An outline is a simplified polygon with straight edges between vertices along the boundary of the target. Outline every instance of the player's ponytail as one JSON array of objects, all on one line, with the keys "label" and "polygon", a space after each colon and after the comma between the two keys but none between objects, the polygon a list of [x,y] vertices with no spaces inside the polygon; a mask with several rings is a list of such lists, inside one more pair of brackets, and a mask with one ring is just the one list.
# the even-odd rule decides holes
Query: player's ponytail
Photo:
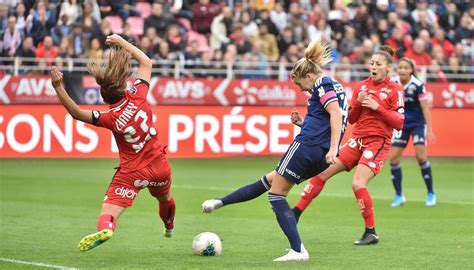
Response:
[{"label": "player's ponytail", "polygon": [[382,45],[379,50],[373,54],[378,54],[384,56],[389,65],[390,64],[393,62],[393,57],[395,52],[394,49],[387,45]]},{"label": "player's ponytail", "polygon": [[131,69],[131,54],[122,48],[114,45],[109,51],[107,56],[103,57],[106,59],[92,59],[87,65],[88,72],[96,79],[96,83],[100,85],[100,92],[105,103],[112,104],[117,102],[124,97],[124,93]]},{"label": "player's ponytail", "polygon": [[327,64],[332,61],[331,52],[327,44],[321,43],[318,39],[310,43],[304,52],[304,57],[297,61],[294,66],[291,72],[291,77],[293,81],[297,81],[309,73],[313,73],[317,74],[322,72],[321,67]]}]

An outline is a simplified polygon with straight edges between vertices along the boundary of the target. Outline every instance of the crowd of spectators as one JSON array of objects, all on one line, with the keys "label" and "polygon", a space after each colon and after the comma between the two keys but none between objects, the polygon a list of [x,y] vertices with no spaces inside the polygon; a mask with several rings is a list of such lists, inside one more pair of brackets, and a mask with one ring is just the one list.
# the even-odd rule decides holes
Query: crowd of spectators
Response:
[{"label": "crowd of spectators", "polygon": [[[429,80],[445,82],[450,74],[465,74],[464,80],[472,80],[474,61],[474,6],[470,0],[361,0],[357,1],[329,0],[157,0],[150,1],[122,0],[0,0],[0,22],[1,52],[4,57],[14,56],[36,58],[35,62],[23,63],[23,66],[31,65],[47,67],[54,63],[61,65],[63,59],[102,57],[106,51],[105,37],[111,33],[119,32],[138,46],[154,61],[161,76],[169,76],[174,64],[163,60],[179,61],[185,71],[182,75],[189,77],[224,77],[226,68],[230,63],[244,78],[269,78],[272,62],[293,63],[302,56],[304,49],[309,41],[319,39],[329,44],[332,49],[333,63],[348,64],[340,70],[343,81],[355,79],[352,64],[367,64],[371,54],[383,44],[387,44],[396,49],[395,59],[405,56],[413,59],[419,67],[426,66],[430,75]],[[219,74],[212,70],[223,70]]]}]

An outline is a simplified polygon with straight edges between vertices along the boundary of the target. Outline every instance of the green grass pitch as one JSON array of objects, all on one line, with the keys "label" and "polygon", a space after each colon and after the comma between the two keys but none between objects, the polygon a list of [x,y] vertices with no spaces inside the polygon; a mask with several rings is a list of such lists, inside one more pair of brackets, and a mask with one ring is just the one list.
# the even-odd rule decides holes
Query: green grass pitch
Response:
[{"label": "green grass pitch", "polygon": [[[342,173],[330,181],[321,195],[308,209],[300,221],[299,231],[311,257],[309,262],[275,263],[271,260],[284,254],[289,245],[278,225],[266,197],[262,196],[256,200],[223,208],[211,214],[201,214],[200,205],[204,200],[226,194],[234,189],[257,179],[264,173],[274,168],[278,161],[277,157],[171,160],[173,172],[173,191],[177,204],[175,236],[169,240],[162,236],[163,225],[157,214],[157,203],[145,190],[141,192],[131,209],[127,210],[118,222],[116,233],[111,240],[98,248],[84,253],[77,251],[77,243],[84,235],[94,232],[101,203],[117,160],[38,159],[0,160],[0,269],[48,269],[44,267],[4,261],[5,259],[84,269],[474,269],[474,159],[461,159],[433,158],[434,185],[439,204],[433,208],[424,207],[425,187],[415,160],[409,158],[402,161],[404,177],[403,181],[407,204],[397,209],[390,208],[393,192],[388,165],[368,187],[374,199],[377,228],[381,241],[377,246],[358,247],[351,244],[363,233],[363,222],[351,189],[352,173]],[[204,231],[216,232],[223,239],[223,256],[211,258],[193,256],[191,249],[193,236]],[[295,188],[289,197],[290,206],[295,204],[304,184]]]}]

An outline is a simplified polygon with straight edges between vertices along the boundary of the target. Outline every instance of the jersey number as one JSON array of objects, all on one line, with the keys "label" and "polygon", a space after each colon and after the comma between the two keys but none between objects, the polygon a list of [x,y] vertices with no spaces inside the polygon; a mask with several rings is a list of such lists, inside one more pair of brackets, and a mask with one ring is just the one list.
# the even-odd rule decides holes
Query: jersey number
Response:
[{"label": "jersey number", "polygon": [[343,124],[342,128],[342,132],[345,132],[347,127],[348,113],[348,104],[347,99],[345,94],[341,95],[341,97],[343,104],[343,105],[341,109],[342,117],[342,124]]},{"label": "jersey number", "polygon": [[150,140],[152,135],[156,134],[156,132],[154,128],[150,128],[147,124],[148,117],[145,111],[141,110],[135,115],[134,119],[136,123],[141,118],[142,120],[140,126],[139,126],[142,131],[146,134],[145,138],[140,141],[141,138],[138,134],[135,138],[136,133],[137,133],[136,129],[132,126],[128,126],[124,131],[124,137],[126,141],[127,142],[132,144],[132,148],[134,149],[136,153],[140,152],[144,146],[146,142]]}]

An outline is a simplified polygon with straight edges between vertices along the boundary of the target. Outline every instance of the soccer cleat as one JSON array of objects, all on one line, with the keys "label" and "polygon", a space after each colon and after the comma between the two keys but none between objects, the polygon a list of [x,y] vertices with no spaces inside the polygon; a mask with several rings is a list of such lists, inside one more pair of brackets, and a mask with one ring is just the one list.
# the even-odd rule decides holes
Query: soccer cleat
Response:
[{"label": "soccer cleat", "polygon": [[369,245],[376,244],[379,242],[379,238],[377,234],[375,233],[369,232],[365,232],[362,237],[354,242],[355,245]]},{"label": "soccer cleat", "polygon": [[210,199],[212,200],[207,200],[203,202],[201,208],[202,206],[202,211],[205,213],[209,213],[216,209],[220,208],[223,206],[223,202],[221,200],[215,199]]},{"label": "soccer cleat", "polygon": [[168,229],[164,228],[164,232],[163,233],[164,237],[169,238],[170,238],[174,235],[173,234],[174,229]]},{"label": "soccer cleat", "polygon": [[391,207],[398,207],[403,205],[404,203],[405,205],[406,200],[405,196],[401,195],[395,195],[393,203],[392,202]]},{"label": "soccer cleat", "polygon": [[81,240],[78,245],[78,249],[81,251],[87,251],[97,247],[98,246],[110,239],[113,235],[113,231],[109,229],[105,229],[89,235],[88,235],[81,239]]},{"label": "soccer cleat", "polygon": [[302,244],[301,245],[301,252],[297,252],[292,249],[290,249],[288,253],[285,255],[280,257],[273,260],[274,262],[289,261],[308,261],[309,259],[309,254]]},{"label": "soccer cleat", "polygon": [[427,195],[426,202],[426,206],[429,207],[434,207],[436,205],[437,201],[436,195],[433,193],[428,193]]}]

